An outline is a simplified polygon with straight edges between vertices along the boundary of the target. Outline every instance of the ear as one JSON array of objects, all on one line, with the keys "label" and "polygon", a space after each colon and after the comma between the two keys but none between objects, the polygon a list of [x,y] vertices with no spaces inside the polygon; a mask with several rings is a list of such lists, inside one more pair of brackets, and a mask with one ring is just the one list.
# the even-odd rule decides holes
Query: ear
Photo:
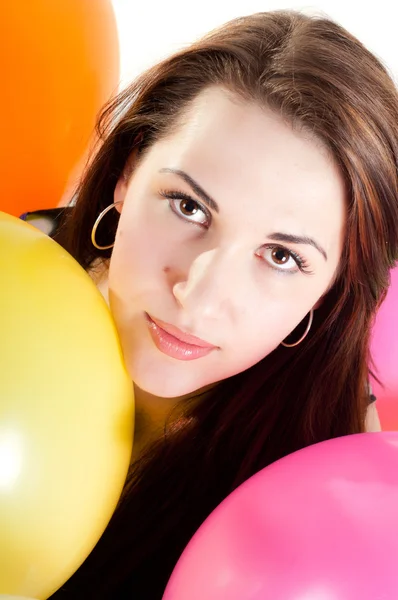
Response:
[{"label": "ear", "polygon": [[114,202],[117,203],[115,207],[120,214],[123,204],[128,188],[131,177],[135,166],[137,154],[137,150],[134,150],[129,157],[126,163],[122,173],[117,182],[114,192]]},{"label": "ear", "polygon": [[124,171],[117,182],[114,192],[114,197],[115,209],[120,213],[122,209],[123,204],[127,192],[129,180]]},{"label": "ear", "polygon": [[313,307],[313,310],[317,310],[323,303],[328,294],[333,287],[333,286],[335,282],[335,278],[334,278],[322,295],[318,300]]},{"label": "ear", "polygon": [[325,296],[326,295],[322,295],[313,307],[313,310],[317,310],[323,303]]}]

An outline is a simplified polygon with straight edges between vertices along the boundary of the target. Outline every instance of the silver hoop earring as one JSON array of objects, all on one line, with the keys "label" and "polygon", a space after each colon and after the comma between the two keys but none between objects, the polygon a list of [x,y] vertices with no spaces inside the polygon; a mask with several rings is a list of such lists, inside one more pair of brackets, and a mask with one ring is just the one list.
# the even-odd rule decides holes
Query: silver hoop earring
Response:
[{"label": "silver hoop earring", "polygon": [[119,201],[111,204],[102,211],[97,218],[93,226],[91,234],[91,241],[94,247],[100,250],[105,250],[113,248],[114,244],[103,246],[98,245],[96,241],[96,233],[99,225],[102,219],[105,215],[108,212],[118,204],[123,203],[123,201]]},{"label": "silver hoop earring", "polygon": [[289,348],[294,347],[300,344],[307,336],[312,324],[313,320],[314,311],[312,308],[309,314],[309,320],[306,328],[301,338],[296,342],[292,344],[289,344],[282,341],[281,344],[282,345]]}]

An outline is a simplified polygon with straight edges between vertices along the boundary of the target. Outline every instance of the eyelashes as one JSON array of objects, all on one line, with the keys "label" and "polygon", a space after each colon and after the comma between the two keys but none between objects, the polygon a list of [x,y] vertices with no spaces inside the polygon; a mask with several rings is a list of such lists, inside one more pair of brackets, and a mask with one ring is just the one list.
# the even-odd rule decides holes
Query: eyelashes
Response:
[{"label": "eyelashes", "polygon": [[[306,274],[310,275],[314,273],[310,269],[309,265],[305,258],[296,252],[284,246],[272,244],[267,244],[264,248],[265,252],[258,251],[256,255],[260,257],[265,254],[266,251],[271,251],[271,257],[273,253],[276,258],[277,253],[285,253],[288,257],[288,262],[284,262],[282,258],[280,263],[273,262],[272,257],[270,261],[266,260],[267,263],[273,268],[280,272],[290,273],[294,273],[298,270]],[[283,268],[289,264],[289,260],[293,261],[297,267],[294,268]]]},{"label": "eyelashes", "polygon": [[[206,229],[210,226],[212,219],[212,214],[205,206],[185,192],[175,190],[171,191],[161,190],[159,195],[168,201],[171,211],[179,218],[186,223],[198,226]],[[309,275],[313,274],[306,259],[299,253],[279,244],[265,244],[261,249],[256,252],[256,256],[263,260],[268,266],[280,273],[291,274],[301,271],[303,273]],[[284,253],[288,256],[287,261],[280,256],[276,256]],[[264,258],[267,252],[272,253],[270,258]],[[294,263],[294,267],[286,268],[292,262]]]},{"label": "eyelashes", "polygon": [[[179,191],[163,191],[159,194],[169,201],[170,209],[180,218],[187,222],[199,225],[203,227],[209,227],[211,220],[211,212],[199,202],[191,197],[190,195]],[[200,212],[205,217],[200,221]],[[189,217],[195,217],[192,219]]]}]

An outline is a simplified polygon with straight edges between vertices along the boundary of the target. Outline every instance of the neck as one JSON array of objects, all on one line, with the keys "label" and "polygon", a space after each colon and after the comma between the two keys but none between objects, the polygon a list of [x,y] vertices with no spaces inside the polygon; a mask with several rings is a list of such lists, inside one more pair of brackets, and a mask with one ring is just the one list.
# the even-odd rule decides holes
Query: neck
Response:
[{"label": "neck", "polygon": [[134,462],[139,457],[147,446],[162,437],[168,417],[173,410],[178,415],[178,409],[179,399],[175,398],[160,398],[149,393],[141,389],[134,383],[135,411],[135,420],[134,445],[132,459]]},{"label": "neck", "polygon": [[88,273],[109,306],[108,287],[108,261],[100,259],[96,259],[90,267]]},{"label": "neck", "polygon": [[181,397],[169,398],[164,398],[153,395],[141,389],[136,385],[134,385],[135,397],[135,424],[134,445],[132,459],[133,462],[141,456],[146,447],[163,436],[169,418],[174,423],[179,419],[179,428],[188,424],[182,418],[184,406],[184,401],[198,399],[202,402],[209,394],[216,384],[211,384]]}]

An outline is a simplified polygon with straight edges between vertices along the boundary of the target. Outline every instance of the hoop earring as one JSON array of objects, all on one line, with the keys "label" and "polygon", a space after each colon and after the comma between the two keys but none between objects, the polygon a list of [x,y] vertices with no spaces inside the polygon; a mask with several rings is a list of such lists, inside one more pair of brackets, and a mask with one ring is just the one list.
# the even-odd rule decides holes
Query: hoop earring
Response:
[{"label": "hoop earring", "polygon": [[96,241],[96,234],[99,224],[104,216],[108,212],[118,204],[123,203],[123,199],[122,201],[118,201],[111,204],[102,211],[97,218],[93,226],[91,234],[91,241],[94,247],[100,250],[105,250],[113,248],[114,244],[103,246],[98,245]]},{"label": "hoop earring", "polygon": [[313,320],[314,311],[312,308],[309,314],[309,320],[306,328],[305,331],[300,339],[296,342],[292,344],[289,344],[282,341],[281,344],[282,345],[289,348],[294,347],[300,344],[307,336],[312,324]]}]

